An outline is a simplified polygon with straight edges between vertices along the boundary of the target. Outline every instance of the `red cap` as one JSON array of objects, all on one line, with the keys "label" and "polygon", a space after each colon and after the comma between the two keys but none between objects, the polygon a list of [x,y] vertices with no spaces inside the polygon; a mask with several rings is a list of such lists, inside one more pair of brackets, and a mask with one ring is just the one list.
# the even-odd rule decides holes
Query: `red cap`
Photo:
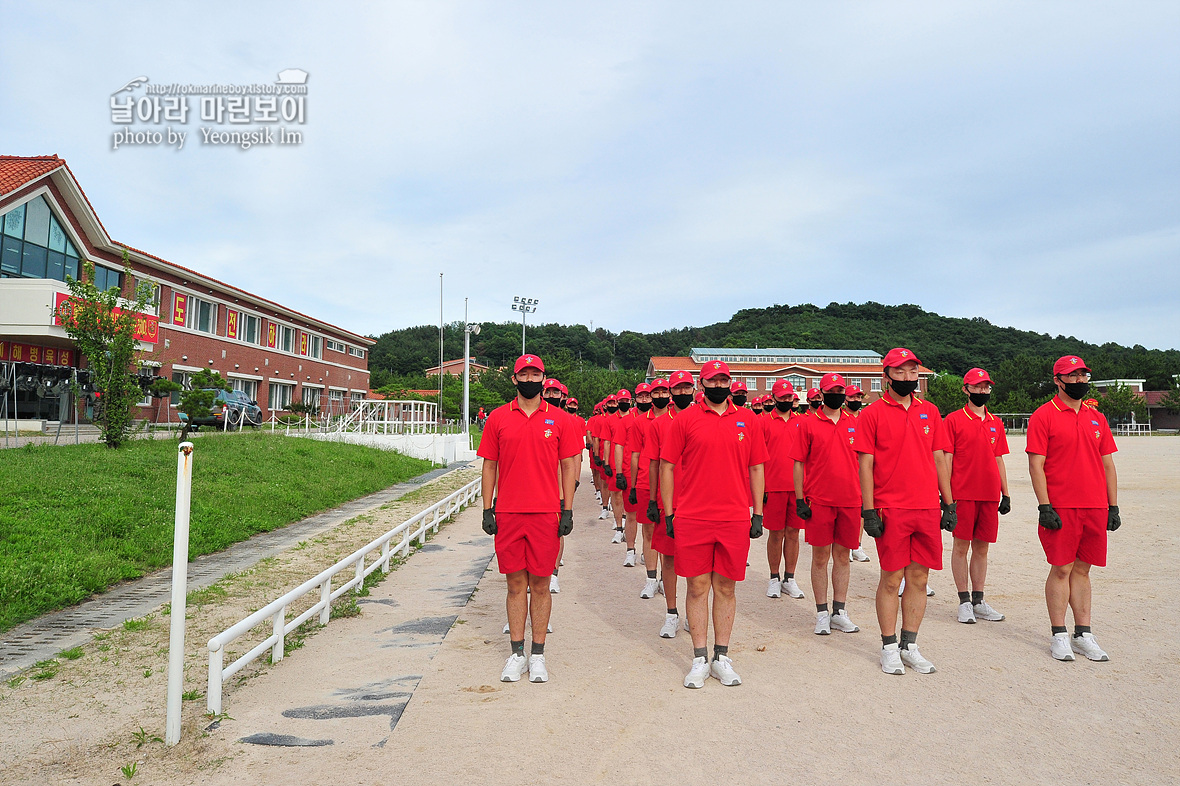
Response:
[{"label": "red cap", "polygon": [[792,383],[786,379],[780,379],[775,382],[772,389],[772,394],[777,397],[786,396],[792,396],[797,397]]},{"label": "red cap", "polygon": [[618,398],[617,394],[609,394],[603,401],[604,405],[613,402],[617,402]]},{"label": "red cap", "polygon": [[677,385],[686,383],[692,385],[694,381],[691,373],[686,371],[674,371],[669,380],[669,388],[673,387]]},{"label": "red cap", "polygon": [[654,391],[658,389],[666,389],[670,388],[668,380],[662,378],[658,378],[653,380],[650,384],[650,390]]},{"label": "red cap", "polygon": [[742,380],[734,379],[731,384],[731,392],[742,391],[749,391],[746,385]]},{"label": "red cap", "polygon": [[564,383],[559,382],[559,386],[561,391],[564,395],[568,395],[569,391],[567,387]]},{"label": "red cap", "polygon": [[818,388],[810,388],[807,393],[807,399],[809,400],[822,397],[822,391]]},{"label": "red cap", "polygon": [[981,368],[972,368],[963,376],[963,384],[966,385],[987,383],[994,384],[987,372]]},{"label": "red cap", "polygon": [[863,394],[863,390],[858,386],[854,385],[850,385],[846,387],[846,396],[850,397]]},{"label": "red cap", "polygon": [[544,365],[540,357],[533,355],[523,355],[516,360],[513,374],[518,373],[527,368],[533,368],[544,372]]},{"label": "red cap", "polygon": [[1079,356],[1063,356],[1054,363],[1053,370],[1053,375],[1067,374],[1082,370],[1090,372],[1090,370]]},{"label": "red cap", "polygon": [[614,396],[616,400],[630,400],[632,396],[629,390],[625,389],[620,389]]},{"label": "red cap", "polygon": [[714,377],[722,375],[727,376],[731,376],[729,367],[724,361],[710,361],[705,363],[700,373],[701,379],[710,379]]},{"label": "red cap", "polygon": [[704,400],[704,395],[703,391],[698,390],[694,395],[694,400],[698,403],[702,403]]},{"label": "red cap", "polygon": [[567,399],[567,406],[571,404],[575,406],[577,406],[578,402],[576,398],[572,397],[571,397]]},{"label": "red cap", "polygon": [[557,379],[553,378],[548,378],[544,380],[543,385],[543,390],[552,389],[558,389],[560,392],[561,384]]},{"label": "red cap", "polygon": [[820,383],[820,391],[829,391],[836,387],[846,387],[846,383],[844,377],[837,373],[828,373],[823,376]]},{"label": "red cap", "polygon": [[910,350],[903,348],[894,348],[888,352],[882,362],[883,366],[887,368],[894,367],[899,367],[904,363],[912,361],[916,363],[920,363],[919,359]]},{"label": "red cap", "polygon": [[651,385],[645,382],[637,384],[635,391],[636,395],[642,392],[650,393],[651,389]]}]

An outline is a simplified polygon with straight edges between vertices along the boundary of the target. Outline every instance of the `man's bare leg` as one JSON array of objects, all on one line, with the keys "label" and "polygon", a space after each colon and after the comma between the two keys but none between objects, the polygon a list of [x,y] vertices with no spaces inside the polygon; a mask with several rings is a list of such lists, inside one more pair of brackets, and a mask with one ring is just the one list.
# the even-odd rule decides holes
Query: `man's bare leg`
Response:
[{"label": "man's bare leg", "polygon": [[[707,647],[707,637],[709,617],[709,595],[712,584],[712,573],[687,578],[688,591],[686,601],[686,612],[690,627],[690,633],[695,651]],[[665,589],[667,593],[667,584]]]},{"label": "man's bare leg", "polygon": [[[527,579],[531,589],[531,597],[529,601],[529,610],[532,626],[532,642],[544,645],[551,614],[552,597],[550,593],[550,583],[549,576],[534,576],[530,574]],[[512,622],[510,617],[510,630],[513,640],[519,640],[512,628]],[[520,631],[523,638],[523,624]]]},{"label": "man's bare leg", "polygon": [[[734,622],[736,610],[736,597],[734,580],[713,572],[711,576],[711,583],[713,591],[713,604],[712,613],[714,629],[714,640],[716,645],[728,647]],[[694,647],[698,646],[696,642],[696,620],[691,620]]]},{"label": "man's bare leg", "polygon": [[[828,582],[827,567],[832,555],[832,545],[826,546],[812,546],[811,581],[814,596],[816,604],[827,604],[827,590]],[[847,565],[845,573],[847,577]],[[832,573],[835,574],[835,566]]]},{"label": "man's bare leg", "polygon": [[897,619],[900,602],[898,591],[904,572],[903,568],[895,571],[881,571],[881,576],[875,599],[876,603],[876,609],[881,635],[886,637],[897,635]]},{"label": "man's bare leg", "polygon": [[[523,641],[528,612],[528,600],[525,589],[528,585],[528,573],[524,570],[506,574],[507,590],[506,610],[508,618],[510,637],[511,641]],[[548,585],[546,580],[546,593],[548,593]]]}]

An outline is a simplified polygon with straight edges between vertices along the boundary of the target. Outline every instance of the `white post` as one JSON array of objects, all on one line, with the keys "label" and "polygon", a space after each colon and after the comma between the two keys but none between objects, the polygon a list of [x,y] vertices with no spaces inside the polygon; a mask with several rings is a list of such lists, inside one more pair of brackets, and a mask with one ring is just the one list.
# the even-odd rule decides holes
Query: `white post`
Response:
[{"label": "white post", "polygon": [[467,323],[466,302],[465,298],[464,343],[463,397],[462,415],[463,419],[462,433],[466,436],[469,432],[469,404],[470,352],[470,341],[471,325]]},{"label": "white post", "polygon": [[222,677],[224,658],[224,646],[209,652],[209,664],[207,686],[207,707],[209,714],[216,715],[220,714],[222,709]]},{"label": "white post", "polygon": [[170,631],[167,685],[166,746],[175,746],[180,740],[183,679],[185,625],[185,609],[187,590],[187,567],[188,557],[193,443],[185,442],[179,445],[178,458],[171,604],[170,609]]}]

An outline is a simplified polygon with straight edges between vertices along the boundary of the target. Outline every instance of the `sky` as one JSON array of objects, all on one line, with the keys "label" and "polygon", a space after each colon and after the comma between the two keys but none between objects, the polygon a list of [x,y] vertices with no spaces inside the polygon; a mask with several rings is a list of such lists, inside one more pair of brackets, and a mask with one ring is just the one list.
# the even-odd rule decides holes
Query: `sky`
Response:
[{"label": "sky", "polygon": [[[930,311],[1090,341],[1180,347],[1180,4],[1173,2],[609,2],[205,3],[0,2],[0,154],[65,157],[112,238],[357,332],[369,334],[438,321],[441,273],[444,320],[488,321],[511,321],[514,295],[541,300],[530,320],[647,332],[727,320],[738,309],[811,302],[915,303]],[[238,147],[203,144],[201,129],[238,129],[201,120],[196,96],[186,123],[135,124],[134,130],[187,131],[186,147],[112,145],[111,94],[137,75],[153,83],[272,83],[290,67],[308,71],[305,121],[300,145]],[[144,86],[118,96],[144,97]]]}]

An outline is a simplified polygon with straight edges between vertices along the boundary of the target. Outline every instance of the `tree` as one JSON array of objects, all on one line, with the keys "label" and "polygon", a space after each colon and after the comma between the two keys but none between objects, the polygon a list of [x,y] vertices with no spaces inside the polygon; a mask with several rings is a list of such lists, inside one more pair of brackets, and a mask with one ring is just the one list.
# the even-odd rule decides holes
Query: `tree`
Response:
[{"label": "tree", "polygon": [[1147,406],[1144,398],[1136,393],[1127,385],[1117,384],[1098,396],[1098,409],[1112,422],[1122,422],[1130,420],[1132,414],[1140,422],[1147,422]]},{"label": "tree", "polygon": [[963,382],[959,375],[948,373],[938,373],[929,380],[925,398],[938,407],[940,412],[944,417],[951,412],[964,406],[966,398],[962,391]]},{"label": "tree", "polygon": [[191,378],[190,389],[181,392],[178,410],[185,415],[184,425],[178,438],[182,442],[186,440],[193,425],[193,420],[207,418],[211,413],[211,408],[216,400],[218,391],[228,391],[232,389],[229,383],[221,377],[219,373],[210,369],[202,369]]},{"label": "tree", "polygon": [[1165,396],[1161,398],[1160,404],[1166,411],[1172,414],[1180,413],[1180,387],[1173,387]]},{"label": "tree", "polygon": [[[156,401],[169,398],[172,393],[183,391],[183,387],[179,384],[169,379],[162,377],[156,377],[148,387],[147,393]],[[158,420],[158,410],[156,414]]]},{"label": "tree", "polygon": [[[71,297],[60,304],[55,315],[86,361],[102,406],[95,409],[95,420],[100,430],[102,442],[111,448],[117,448],[127,440],[134,426],[133,407],[144,395],[132,370],[136,354],[136,319],[146,308],[152,290],[147,285],[139,287],[132,302],[125,301],[118,286],[101,292],[94,284],[94,263],[88,260],[83,263],[83,277],[79,280],[67,276],[66,284]],[[128,250],[123,248],[124,281],[132,281]]]}]

